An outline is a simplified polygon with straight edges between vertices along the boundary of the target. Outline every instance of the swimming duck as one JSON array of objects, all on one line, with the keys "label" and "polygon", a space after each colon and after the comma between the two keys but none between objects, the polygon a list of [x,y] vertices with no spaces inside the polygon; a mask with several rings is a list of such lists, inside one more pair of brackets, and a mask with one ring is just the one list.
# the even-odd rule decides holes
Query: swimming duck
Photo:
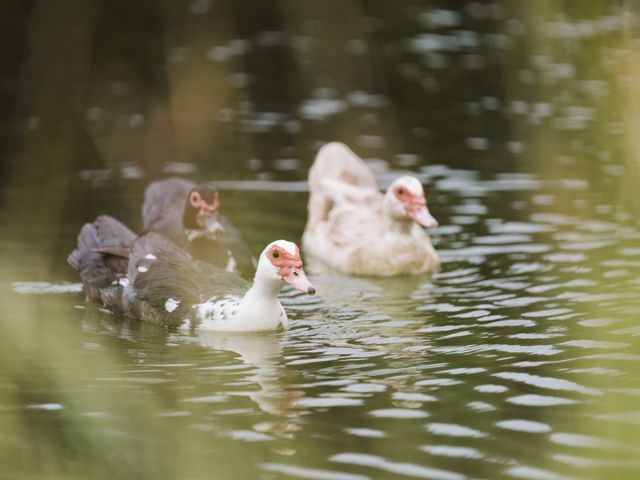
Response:
[{"label": "swimming duck", "polygon": [[154,231],[162,234],[180,246],[186,248],[195,258],[209,262],[233,272],[238,272],[246,278],[251,278],[255,269],[256,263],[247,244],[239,230],[224,216],[219,213],[220,202],[219,193],[209,185],[196,183],[182,178],[173,177],[151,183],[146,189],[142,212],[143,228],[145,232]]},{"label": "swimming duck", "polygon": [[[303,293],[314,294],[316,290],[306,277],[299,249],[294,243],[282,240],[270,243],[261,254],[252,285],[237,274],[207,263],[195,260],[185,251],[161,234],[150,232],[134,239],[132,245],[123,252],[119,249],[130,241],[133,234],[114,218],[102,216],[94,222],[85,224],[78,237],[78,248],[69,255],[68,260],[71,266],[79,272],[89,299],[100,302],[110,311],[129,317],[171,327],[183,326],[188,320],[190,326],[200,330],[242,332],[271,330],[288,327],[288,317],[277,297],[285,282]],[[124,254],[128,255],[127,273],[123,274],[117,271]]]},{"label": "swimming duck", "polygon": [[303,243],[306,253],[345,273],[360,275],[387,276],[402,274],[416,274],[434,270],[439,266],[438,256],[424,228],[435,228],[438,224],[427,208],[423,187],[419,180],[412,176],[403,176],[395,180],[385,194],[380,193],[374,176],[362,159],[342,143],[332,142],[321,148],[309,172],[309,187],[308,220],[303,237]]}]

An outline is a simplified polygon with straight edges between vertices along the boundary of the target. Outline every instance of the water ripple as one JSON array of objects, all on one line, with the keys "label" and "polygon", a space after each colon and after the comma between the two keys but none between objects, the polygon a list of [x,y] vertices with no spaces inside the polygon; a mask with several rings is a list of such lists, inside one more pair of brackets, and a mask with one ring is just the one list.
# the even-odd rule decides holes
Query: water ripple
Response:
[{"label": "water ripple", "polygon": [[296,406],[300,408],[318,408],[341,407],[361,406],[364,402],[360,399],[336,397],[318,397],[316,398],[306,398],[300,399],[296,402]]},{"label": "water ripple", "polygon": [[547,424],[539,422],[532,421],[519,419],[515,419],[511,420],[505,420],[497,422],[496,425],[501,428],[511,430],[530,433],[545,433],[551,431],[551,427]]},{"label": "water ripple", "polygon": [[508,475],[515,478],[521,478],[531,480],[570,480],[570,477],[563,476],[547,470],[522,465],[509,468],[504,472]]},{"label": "water ripple", "polygon": [[545,406],[566,405],[576,403],[575,400],[560,397],[531,394],[517,396],[508,398],[507,401],[514,404],[529,406]]},{"label": "water ripple", "polygon": [[464,437],[481,438],[487,436],[486,434],[477,430],[467,427],[455,424],[435,423],[431,423],[427,425],[427,431],[434,434],[455,437]]},{"label": "water ripple", "polygon": [[411,419],[426,418],[430,415],[423,411],[417,410],[398,408],[390,408],[388,409],[381,409],[370,411],[369,414],[375,417],[384,418],[407,419]]},{"label": "water ripple", "polygon": [[262,463],[259,468],[268,472],[272,472],[285,475],[312,480],[369,480],[368,476],[356,474],[351,474],[332,470],[316,469],[305,467],[294,466],[276,463]]},{"label": "water ripple", "polygon": [[425,445],[420,447],[421,450],[432,455],[453,457],[477,459],[481,459],[485,456],[476,449],[468,447],[462,447],[442,445]]},{"label": "water ripple", "polygon": [[504,372],[492,374],[496,377],[515,381],[545,389],[556,390],[564,390],[582,393],[585,394],[595,396],[601,395],[600,391],[596,389],[588,388],[571,381],[552,377],[544,377],[536,375],[516,372]]},{"label": "water ripple", "polygon": [[329,460],[333,462],[364,466],[379,469],[388,472],[417,478],[447,480],[464,480],[465,476],[449,471],[421,466],[409,463],[393,462],[384,459],[378,456],[366,454],[354,453],[343,453],[332,456]]}]

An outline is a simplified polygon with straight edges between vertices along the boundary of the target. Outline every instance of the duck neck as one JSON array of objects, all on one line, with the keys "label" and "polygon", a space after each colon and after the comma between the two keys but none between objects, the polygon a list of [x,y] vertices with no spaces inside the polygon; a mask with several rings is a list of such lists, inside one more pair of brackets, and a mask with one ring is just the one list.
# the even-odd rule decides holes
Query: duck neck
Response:
[{"label": "duck neck", "polygon": [[405,235],[410,233],[413,225],[413,220],[401,212],[396,205],[390,189],[385,196],[383,206],[384,216],[384,226],[386,231],[393,234]]},{"label": "duck neck", "polygon": [[391,216],[386,216],[386,230],[392,233],[395,233],[403,235],[410,233],[414,222],[412,219],[401,219],[395,218]]},{"label": "duck neck", "polygon": [[278,303],[278,295],[282,287],[282,281],[274,281],[261,279],[260,277],[256,276],[252,285],[243,298],[243,302],[254,303]]}]

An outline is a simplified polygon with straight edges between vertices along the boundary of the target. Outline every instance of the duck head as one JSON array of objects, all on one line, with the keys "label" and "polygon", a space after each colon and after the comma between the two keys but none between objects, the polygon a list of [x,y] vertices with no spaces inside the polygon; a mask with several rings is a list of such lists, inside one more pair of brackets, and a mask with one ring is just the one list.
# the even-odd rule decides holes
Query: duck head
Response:
[{"label": "duck head", "polygon": [[384,203],[386,212],[396,221],[414,221],[422,227],[430,228],[434,228],[438,226],[438,222],[430,213],[427,207],[423,186],[417,178],[410,176],[404,176],[394,181],[386,193]]},{"label": "duck head", "polygon": [[218,210],[220,204],[218,191],[207,185],[200,185],[189,192],[184,210],[183,221],[184,228],[190,230],[199,232],[207,236],[214,238],[224,235],[225,230],[220,221]]},{"label": "duck head", "polygon": [[310,283],[305,274],[299,248],[296,244],[285,240],[278,240],[271,243],[263,250],[259,260],[254,283],[260,282],[273,285],[279,290],[285,282],[292,286],[296,290],[313,295],[315,292],[315,287]]}]

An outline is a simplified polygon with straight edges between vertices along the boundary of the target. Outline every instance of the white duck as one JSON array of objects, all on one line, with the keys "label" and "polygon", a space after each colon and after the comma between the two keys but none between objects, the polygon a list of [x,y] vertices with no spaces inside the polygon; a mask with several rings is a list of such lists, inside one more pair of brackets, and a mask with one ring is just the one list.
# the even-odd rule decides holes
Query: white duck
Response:
[{"label": "white duck", "polygon": [[294,243],[283,240],[278,240],[268,245],[261,254],[252,286],[242,295],[227,295],[221,298],[217,294],[205,302],[192,305],[195,315],[191,323],[199,330],[235,332],[263,331],[288,328],[288,316],[278,299],[278,294],[286,282],[297,290],[311,295],[315,294],[315,288],[306,278],[298,246]]},{"label": "white duck", "polygon": [[427,208],[423,187],[419,180],[411,176],[404,176],[395,180],[385,194],[380,193],[374,176],[362,160],[344,144],[333,141],[321,148],[309,173],[309,189],[308,220],[303,237],[303,244],[306,252],[343,272],[358,275],[390,276],[400,274],[416,274],[434,270],[439,266],[438,256],[424,228],[435,228],[438,224]]}]

